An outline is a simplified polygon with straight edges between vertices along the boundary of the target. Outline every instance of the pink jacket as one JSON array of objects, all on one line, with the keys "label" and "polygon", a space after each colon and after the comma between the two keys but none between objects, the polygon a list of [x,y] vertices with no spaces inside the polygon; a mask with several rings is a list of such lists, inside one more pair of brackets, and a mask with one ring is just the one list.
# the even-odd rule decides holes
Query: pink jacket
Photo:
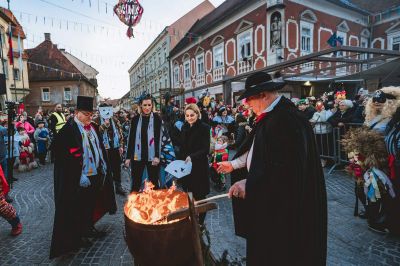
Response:
[{"label": "pink jacket", "polygon": [[15,125],[17,130],[20,126],[24,127],[26,132],[28,133],[26,134],[33,134],[35,130],[33,126],[28,122],[26,121],[23,123],[19,121]]}]

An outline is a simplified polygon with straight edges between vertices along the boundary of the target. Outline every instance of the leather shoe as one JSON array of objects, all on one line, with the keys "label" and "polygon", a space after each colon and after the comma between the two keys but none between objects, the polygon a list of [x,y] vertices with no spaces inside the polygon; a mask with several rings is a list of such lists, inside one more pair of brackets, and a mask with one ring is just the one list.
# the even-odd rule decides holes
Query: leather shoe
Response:
[{"label": "leather shoe", "polygon": [[123,196],[126,196],[127,193],[122,187],[118,186],[116,188],[116,193]]},{"label": "leather shoe", "polygon": [[91,247],[93,243],[87,238],[83,237],[80,239],[79,246],[83,248],[87,248]]},{"label": "leather shoe", "polygon": [[94,238],[101,238],[105,236],[106,236],[106,232],[104,231],[100,231],[93,227],[93,228],[88,231],[85,235],[85,237]]}]

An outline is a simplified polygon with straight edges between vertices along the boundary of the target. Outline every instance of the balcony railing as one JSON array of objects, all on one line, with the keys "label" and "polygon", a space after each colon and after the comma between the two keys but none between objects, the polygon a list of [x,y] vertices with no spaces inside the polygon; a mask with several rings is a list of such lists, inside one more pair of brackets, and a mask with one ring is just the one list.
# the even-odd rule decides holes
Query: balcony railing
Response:
[{"label": "balcony railing", "polygon": [[189,79],[185,79],[184,82],[184,88],[186,89],[190,89],[191,87],[191,80]]},{"label": "balcony railing", "polygon": [[196,81],[196,86],[201,86],[205,84],[205,75],[203,74],[199,74],[198,76],[197,74]]},{"label": "balcony railing", "polygon": [[239,75],[245,73],[246,73],[253,70],[253,61],[251,57],[250,59],[238,61],[237,65],[238,73]]},{"label": "balcony railing", "polygon": [[213,71],[213,79],[214,83],[216,81],[218,81],[223,79],[224,71],[224,67],[218,67],[220,68],[215,68]]}]

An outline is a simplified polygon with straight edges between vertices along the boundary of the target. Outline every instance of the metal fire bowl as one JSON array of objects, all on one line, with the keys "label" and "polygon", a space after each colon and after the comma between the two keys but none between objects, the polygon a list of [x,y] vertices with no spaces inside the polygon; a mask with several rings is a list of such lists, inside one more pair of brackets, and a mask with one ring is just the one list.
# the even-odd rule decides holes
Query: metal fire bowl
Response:
[{"label": "metal fire bowl", "polygon": [[[143,266],[171,266],[190,265],[194,255],[194,251],[192,239],[192,229],[189,217],[184,218],[173,223],[155,225],[149,224],[142,224],[132,221],[127,215],[127,208],[125,204],[124,210],[125,226],[125,239],[136,264]],[[173,193],[183,193],[187,199],[186,193],[177,191]]]}]

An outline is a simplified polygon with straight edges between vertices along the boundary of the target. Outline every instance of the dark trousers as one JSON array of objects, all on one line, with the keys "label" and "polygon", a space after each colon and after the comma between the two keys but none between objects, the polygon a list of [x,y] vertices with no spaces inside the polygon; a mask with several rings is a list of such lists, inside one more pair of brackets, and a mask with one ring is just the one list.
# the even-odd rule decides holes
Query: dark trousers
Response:
[{"label": "dark trousers", "polygon": [[96,200],[100,189],[100,185],[102,184],[102,175],[89,176],[89,178],[91,185],[86,188],[80,187],[79,196],[79,210],[79,217],[77,217],[77,222],[79,222],[79,226],[81,230],[81,236],[83,236],[92,228],[94,224],[93,219],[93,215],[95,208],[96,204]]},{"label": "dark trousers", "polygon": [[159,187],[159,179],[160,169],[159,165],[157,166],[153,166],[152,163],[153,162],[134,161],[131,165],[132,184],[131,191],[132,193],[133,191],[137,192],[139,191],[142,183],[142,178],[145,167],[147,168],[147,172],[149,177],[149,180],[155,185],[155,189]]},{"label": "dark trousers", "polygon": [[108,149],[107,152],[110,164],[114,182],[119,185],[121,184],[121,158],[119,153],[119,149]]},{"label": "dark trousers", "polygon": [[38,153],[38,156],[40,164],[44,165],[45,164],[45,160],[46,156],[47,153]]}]

